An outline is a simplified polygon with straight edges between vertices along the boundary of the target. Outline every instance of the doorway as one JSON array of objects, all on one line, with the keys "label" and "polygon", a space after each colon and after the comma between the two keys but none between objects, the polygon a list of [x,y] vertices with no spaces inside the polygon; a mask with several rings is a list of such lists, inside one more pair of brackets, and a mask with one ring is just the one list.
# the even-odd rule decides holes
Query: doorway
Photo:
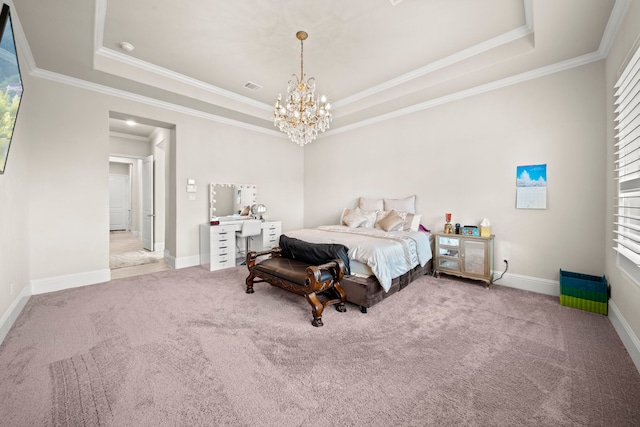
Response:
[{"label": "doorway", "polygon": [[[120,113],[109,112],[109,146],[110,228],[110,265],[112,278],[121,277],[123,273],[143,274],[170,268],[165,258],[166,199],[167,176],[169,153],[164,151],[169,145],[172,135],[170,131],[171,126],[150,120],[124,115]],[[127,120],[135,121],[134,125],[128,124]]]},{"label": "doorway", "polygon": [[[110,169],[109,182],[110,231],[126,231],[130,230],[130,215],[131,211],[130,188],[130,174],[114,174]],[[128,169],[128,165],[124,164],[117,164],[124,166]]]}]

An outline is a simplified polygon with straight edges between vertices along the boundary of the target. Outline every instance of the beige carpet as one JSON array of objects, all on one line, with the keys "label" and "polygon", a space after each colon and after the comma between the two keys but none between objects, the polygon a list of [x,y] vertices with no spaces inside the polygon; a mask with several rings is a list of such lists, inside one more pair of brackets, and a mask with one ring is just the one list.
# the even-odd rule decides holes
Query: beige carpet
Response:
[{"label": "beige carpet", "polygon": [[328,307],[323,316],[324,328],[312,327],[310,307],[302,297],[265,284],[255,284],[255,294],[244,293],[246,269],[239,267],[213,272],[195,266],[32,297],[0,347],[0,424],[10,426],[375,426],[467,425],[472,426],[637,426],[640,419],[640,376],[606,316],[560,306],[557,298],[496,286],[487,291],[481,286],[444,278],[423,277],[363,314],[351,304],[345,314]]}]

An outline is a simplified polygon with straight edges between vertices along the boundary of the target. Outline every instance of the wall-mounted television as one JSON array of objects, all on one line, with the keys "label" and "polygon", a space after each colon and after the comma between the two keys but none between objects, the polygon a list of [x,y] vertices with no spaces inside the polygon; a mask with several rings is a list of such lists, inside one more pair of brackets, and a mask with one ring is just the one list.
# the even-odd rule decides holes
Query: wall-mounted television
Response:
[{"label": "wall-mounted television", "polygon": [[22,82],[19,66],[9,7],[8,5],[3,4],[0,16],[0,174],[3,174],[5,170],[13,133],[23,91]]}]

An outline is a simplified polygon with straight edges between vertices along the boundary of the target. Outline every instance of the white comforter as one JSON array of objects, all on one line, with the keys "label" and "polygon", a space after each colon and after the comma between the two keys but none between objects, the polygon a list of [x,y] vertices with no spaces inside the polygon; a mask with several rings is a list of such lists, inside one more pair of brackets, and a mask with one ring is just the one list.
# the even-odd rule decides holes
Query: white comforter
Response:
[{"label": "white comforter", "polygon": [[385,291],[390,290],[392,279],[406,273],[418,265],[423,266],[432,258],[431,248],[428,235],[424,232],[408,231],[386,232],[380,229],[368,228],[352,228],[342,225],[334,225],[332,226],[321,226],[314,229],[304,229],[286,232],[287,236],[313,243],[341,243],[349,248],[348,255],[350,260],[354,260],[368,265],[376,276]]}]

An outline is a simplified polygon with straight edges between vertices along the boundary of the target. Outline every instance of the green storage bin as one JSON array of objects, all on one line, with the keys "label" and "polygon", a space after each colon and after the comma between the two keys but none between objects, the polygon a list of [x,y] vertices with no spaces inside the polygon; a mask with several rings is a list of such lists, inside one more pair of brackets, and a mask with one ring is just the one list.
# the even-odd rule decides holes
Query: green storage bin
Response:
[{"label": "green storage bin", "polygon": [[609,291],[607,281],[605,276],[601,277],[565,271],[560,269],[560,301],[561,305],[606,315],[608,314],[608,305]]}]

